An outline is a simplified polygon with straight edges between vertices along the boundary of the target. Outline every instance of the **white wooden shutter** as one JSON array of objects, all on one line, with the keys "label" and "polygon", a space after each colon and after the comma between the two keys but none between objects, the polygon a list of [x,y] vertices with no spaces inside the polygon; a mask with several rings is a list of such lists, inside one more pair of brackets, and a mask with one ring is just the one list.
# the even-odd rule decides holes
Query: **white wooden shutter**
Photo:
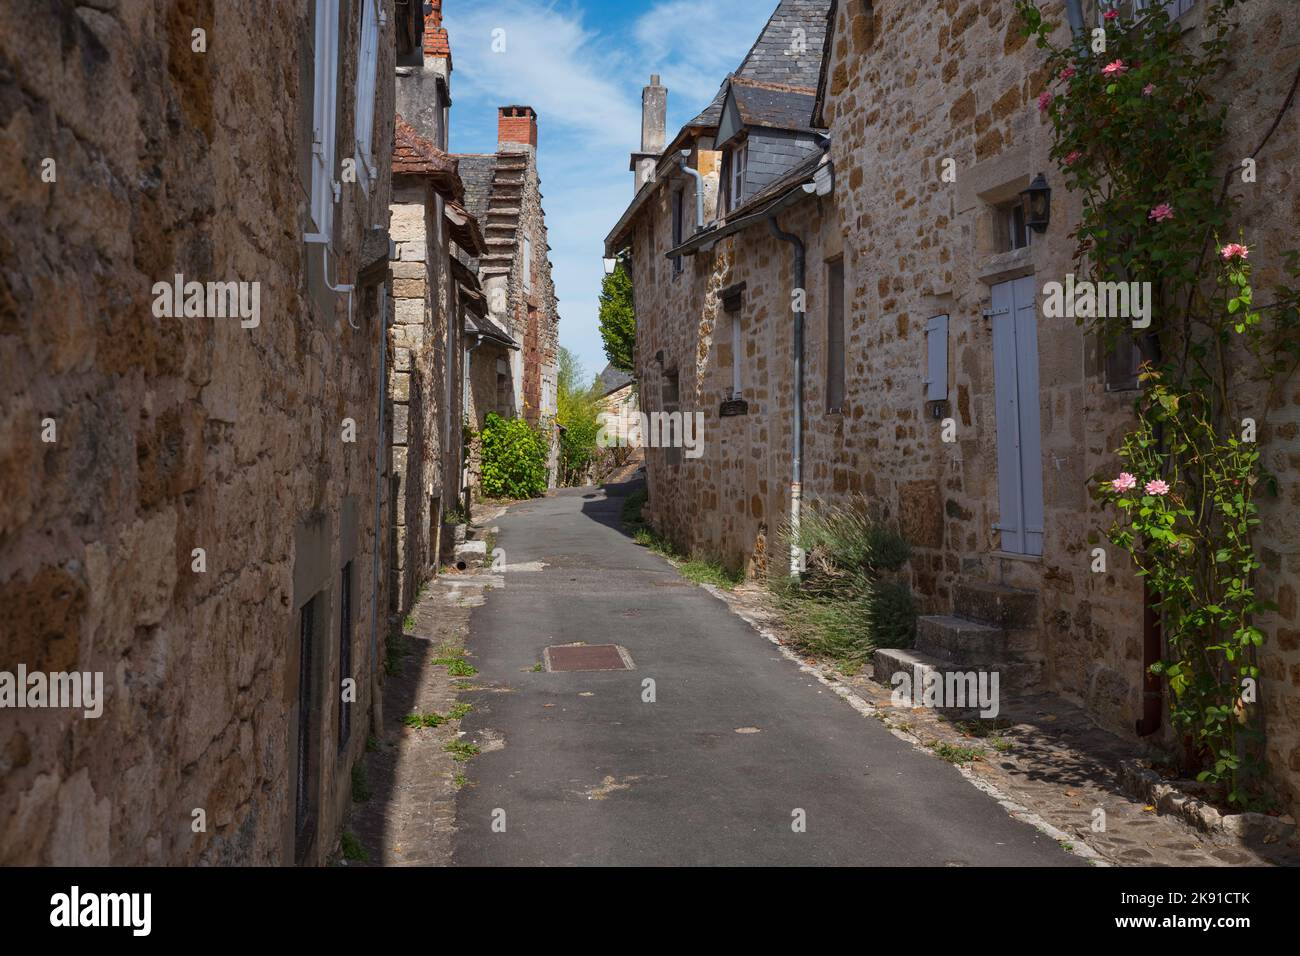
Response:
[{"label": "white wooden shutter", "polygon": [[356,83],[356,104],[354,129],[358,180],[368,194],[370,182],[375,178],[377,171],[372,145],[378,61],[378,18],[375,0],[363,0],[363,13],[358,55],[358,67]]},{"label": "white wooden shutter", "polygon": [[328,243],[332,234],[333,205],[335,200],[333,172],[335,153],[335,135],[338,63],[338,0],[316,0],[315,73],[313,121],[311,216],[316,232],[307,234],[306,241]]},{"label": "white wooden shutter", "polygon": [[926,401],[942,401],[948,399],[948,351],[947,346],[949,317],[945,314],[930,319],[926,327],[927,355]]}]

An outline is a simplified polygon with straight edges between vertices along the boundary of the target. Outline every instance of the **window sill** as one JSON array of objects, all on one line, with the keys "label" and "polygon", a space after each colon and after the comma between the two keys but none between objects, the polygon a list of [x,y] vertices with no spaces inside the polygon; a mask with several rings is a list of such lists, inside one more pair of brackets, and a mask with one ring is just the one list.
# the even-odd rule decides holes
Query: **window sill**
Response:
[{"label": "window sill", "polygon": [[1008,552],[1000,550],[994,550],[989,553],[990,557],[1007,560],[1017,560],[1030,563],[1042,563],[1042,555],[1037,555]]}]

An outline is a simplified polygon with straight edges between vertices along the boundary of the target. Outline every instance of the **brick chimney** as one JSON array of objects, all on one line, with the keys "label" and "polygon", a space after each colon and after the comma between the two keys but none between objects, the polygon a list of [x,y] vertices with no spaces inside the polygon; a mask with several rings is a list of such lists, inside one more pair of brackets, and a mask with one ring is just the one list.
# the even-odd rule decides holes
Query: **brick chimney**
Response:
[{"label": "brick chimney", "polygon": [[442,0],[430,0],[429,5],[430,9],[425,13],[423,41],[423,52],[425,57],[441,57],[447,59],[449,71],[451,67],[451,53],[448,34],[442,23]]},{"label": "brick chimney", "polygon": [[528,145],[536,148],[538,144],[538,135],[537,114],[530,106],[500,106],[498,120],[498,146],[508,143]]}]

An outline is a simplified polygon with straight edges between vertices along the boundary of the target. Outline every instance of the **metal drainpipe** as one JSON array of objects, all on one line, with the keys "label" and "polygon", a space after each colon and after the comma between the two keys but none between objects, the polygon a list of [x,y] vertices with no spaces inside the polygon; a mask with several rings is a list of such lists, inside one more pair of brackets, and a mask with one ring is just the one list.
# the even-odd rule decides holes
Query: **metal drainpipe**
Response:
[{"label": "metal drainpipe", "polygon": [[[470,412],[470,371],[473,352],[483,344],[485,340],[482,335],[478,335],[473,346],[465,350],[462,383],[462,421],[467,420]],[[471,507],[467,450],[462,448],[462,461],[461,476],[464,513],[469,516]]]},{"label": "metal drainpipe", "polygon": [[681,150],[679,157],[679,165],[682,170],[694,178],[696,183],[695,193],[697,214],[695,232],[703,231],[704,225],[704,180],[702,174],[696,169],[687,165],[692,150]]},{"label": "metal drainpipe", "polygon": [[[802,553],[798,543],[800,527],[802,488],[802,456],[804,385],[803,376],[804,320],[803,295],[797,299],[793,335],[793,360],[794,394],[792,456],[791,508],[790,521],[791,533],[790,574],[795,577],[801,572]],[[769,231],[780,240],[792,244],[794,248],[794,280],[796,290],[806,290],[805,244],[798,236],[784,232],[780,227],[777,217],[774,213],[768,219]]]},{"label": "metal drainpipe", "polygon": [[1066,0],[1066,6],[1067,18],[1075,40],[1081,39],[1085,34],[1085,23],[1082,9],[1081,0]]},{"label": "metal drainpipe", "polygon": [[387,371],[386,367],[387,337],[387,281],[380,283],[378,292],[380,328],[379,342],[380,358],[378,391],[379,409],[379,422],[376,458],[375,520],[372,583],[372,628],[371,649],[372,725],[379,731],[382,710],[378,702],[377,685],[378,605],[379,593],[380,559],[382,540],[383,465],[385,437],[385,414],[387,398]]}]

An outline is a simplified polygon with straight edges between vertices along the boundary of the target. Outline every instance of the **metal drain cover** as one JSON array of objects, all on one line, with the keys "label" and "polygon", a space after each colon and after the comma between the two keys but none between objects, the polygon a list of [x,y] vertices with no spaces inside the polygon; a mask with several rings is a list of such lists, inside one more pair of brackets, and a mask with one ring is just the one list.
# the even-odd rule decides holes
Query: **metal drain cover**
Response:
[{"label": "metal drain cover", "polygon": [[546,672],[570,672],[626,670],[635,669],[632,660],[625,648],[612,644],[602,645],[560,645],[546,647],[543,653],[544,664]]}]

